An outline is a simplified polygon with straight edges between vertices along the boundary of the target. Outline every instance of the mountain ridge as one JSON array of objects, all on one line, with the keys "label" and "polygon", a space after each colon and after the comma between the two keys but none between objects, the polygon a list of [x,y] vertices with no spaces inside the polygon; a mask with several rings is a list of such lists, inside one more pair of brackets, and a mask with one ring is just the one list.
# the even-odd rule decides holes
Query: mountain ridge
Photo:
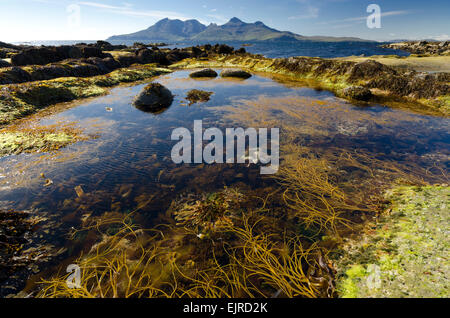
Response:
[{"label": "mountain ridge", "polygon": [[229,41],[310,41],[336,42],[343,41],[368,42],[374,42],[367,40],[351,37],[304,36],[288,31],[280,31],[272,28],[259,21],[252,23],[245,22],[234,16],[231,20],[221,26],[213,23],[207,26],[194,19],[184,21],[177,19],[172,20],[168,18],[163,19],[146,29],[133,33],[109,37],[106,41],[139,41],[160,42],[183,41],[208,41],[212,42]]}]

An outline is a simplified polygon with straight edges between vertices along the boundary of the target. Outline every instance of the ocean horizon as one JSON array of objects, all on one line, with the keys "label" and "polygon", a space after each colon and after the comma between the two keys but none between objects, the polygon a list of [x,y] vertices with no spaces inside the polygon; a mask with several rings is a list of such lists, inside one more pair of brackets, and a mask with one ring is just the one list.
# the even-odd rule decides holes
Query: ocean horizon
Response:
[{"label": "ocean horizon", "polygon": [[[251,41],[247,42],[227,41],[220,41],[220,44],[224,44],[239,48],[244,45],[247,52],[254,54],[260,54],[269,58],[282,58],[296,56],[302,56],[326,58],[334,58],[350,56],[363,56],[386,55],[408,56],[411,54],[405,51],[386,48],[380,46],[390,42],[351,42],[347,41],[341,42],[291,41]],[[98,42],[94,40],[63,40],[51,41],[48,40],[44,41],[12,42],[17,45],[48,46],[73,45],[79,43],[85,43],[89,44]],[[198,45],[215,44],[203,41],[201,42],[178,42],[170,43],[164,48],[184,48]],[[125,45],[130,46],[139,41],[119,41],[113,40],[108,42],[114,45]]]}]

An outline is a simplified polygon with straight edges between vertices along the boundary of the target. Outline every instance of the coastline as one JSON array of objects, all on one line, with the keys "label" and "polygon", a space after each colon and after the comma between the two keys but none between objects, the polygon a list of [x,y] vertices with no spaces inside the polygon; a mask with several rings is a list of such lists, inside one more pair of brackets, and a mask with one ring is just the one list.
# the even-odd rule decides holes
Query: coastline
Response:
[{"label": "coastline", "polygon": [[[236,51],[226,46],[216,47],[206,47],[190,48],[183,51],[147,49],[138,50],[136,54],[128,51],[107,51],[122,66],[105,74],[95,74],[94,76],[60,77],[44,80],[36,80],[0,85],[0,105],[2,112],[0,119],[0,126],[7,131],[16,121],[40,110],[61,103],[107,94],[110,88],[123,83],[134,83],[150,80],[160,75],[179,70],[187,70],[207,67],[228,68],[240,68],[255,72],[284,76],[300,82],[311,82],[314,87],[328,90],[341,97],[356,103],[381,103],[393,107],[400,107],[424,114],[430,114],[448,118],[450,113],[449,73],[426,74],[415,72],[423,69],[416,57],[397,59],[401,61],[411,61],[413,70],[403,69],[402,64],[391,63],[390,57],[326,59],[303,57],[280,59],[271,59],[247,53],[243,50]],[[354,287],[357,282],[347,280],[367,274],[367,268],[362,269],[360,263],[349,269],[336,263],[341,276],[348,275],[344,279],[345,290],[341,290],[342,296],[371,296],[366,294],[358,294]],[[258,248],[264,249],[268,243],[264,240],[260,241],[246,233],[239,232],[243,238],[248,240]],[[227,225],[228,219],[221,217],[217,222],[228,235],[236,232]],[[302,286],[299,293],[307,297],[320,293],[315,289]],[[37,69],[30,66],[15,67],[32,74]],[[329,267],[321,265],[319,256],[316,271],[330,271]],[[155,51],[163,63],[145,63],[155,58]],[[439,64],[447,61],[438,58],[439,62],[432,62],[434,67],[439,68]],[[194,240],[191,233],[182,233],[185,239]],[[51,282],[61,288],[64,280]],[[245,220],[239,219],[239,225],[245,229]],[[295,295],[290,293],[287,282],[285,294],[289,296]],[[419,206],[423,200],[423,196],[413,203]],[[61,147],[73,141],[63,140]],[[17,149],[9,149],[6,153],[16,153]],[[65,289],[59,295],[70,296]],[[353,95],[358,89],[366,93]],[[293,249],[299,253],[299,245],[294,245]],[[429,191],[433,194],[434,189],[424,188],[425,192]],[[170,259],[170,253],[165,249],[166,257]],[[399,198],[390,198],[395,204]],[[41,139],[43,135],[36,135],[36,139]],[[177,240],[176,234],[172,239]],[[286,273],[287,278],[291,273]]]}]

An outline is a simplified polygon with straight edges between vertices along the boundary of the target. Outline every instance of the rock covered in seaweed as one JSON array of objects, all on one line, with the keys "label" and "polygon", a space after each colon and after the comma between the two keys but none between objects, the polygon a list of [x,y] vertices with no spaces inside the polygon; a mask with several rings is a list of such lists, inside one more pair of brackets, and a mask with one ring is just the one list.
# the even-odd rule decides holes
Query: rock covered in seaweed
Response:
[{"label": "rock covered in seaweed", "polygon": [[251,77],[252,75],[249,73],[245,71],[241,70],[225,70],[221,73],[221,77],[227,78],[228,77],[236,78],[247,79]]},{"label": "rock covered in seaweed", "polygon": [[209,101],[211,96],[214,93],[195,89],[188,92],[186,99],[190,102],[189,105],[192,105],[199,102],[205,102]]},{"label": "rock covered in seaweed", "polygon": [[136,98],[133,104],[139,109],[146,112],[157,112],[170,107],[173,101],[174,97],[172,93],[167,88],[162,85],[158,83],[149,83]]},{"label": "rock covered in seaweed", "polygon": [[205,69],[197,71],[191,73],[190,76],[192,78],[203,78],[201,77],[208,78],[214,78],[218,76],[217,72],[211,69]]},{"label": "rock covered in seaweed", "polygon": [[356,100],[364,101],[368,101],[372,98],[372,94],[370,90],[367,88],[360,86],[352,86],[345,88],[343,91],[343,95],[348,98]]},{"label": "rock covered in seaweed", "polygon": [[10,67],[11,65],[11,64],[4,60],[0,59],[0,68],[6,67]]}]

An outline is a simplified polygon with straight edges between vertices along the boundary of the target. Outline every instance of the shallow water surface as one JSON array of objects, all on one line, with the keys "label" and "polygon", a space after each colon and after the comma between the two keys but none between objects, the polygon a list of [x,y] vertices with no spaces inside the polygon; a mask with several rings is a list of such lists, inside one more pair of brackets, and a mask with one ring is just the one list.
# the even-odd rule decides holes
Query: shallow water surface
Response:
[{"label": "shallow water surface", "polygon": [[[361,152],[380,161],[416,166],[434,173],[446,174],[449,164],[450,146],[449,119],[421,115],[376,105],[357,106],[336,98],[332,93],[299,86],[292,82],[256,75],[246,81],[225,79],[201,80],[190,79],[188,71],[178,71],[155,79],[171,90],[176,96],[172,106],[160,114],[145,113],[131,106],[133,99],[146,84],[114,88],[109,95],[78,103],[61,112],[38,119],[43,125],[64,121],[75,122],[89,133],[97,134],[98,138],[73,144],[52,154],[25,154],[0,158],[0,201],[4,206],[18,210],[36,209],[54,215],[62,228],[77,226],[82,218],[101,215],[106,212],[123,212],[139,211],[147,226],[160,213],[164,213],[174,198],[191,193],[212,192],[231,186],[254,190],[274,183],[273,179],[260,176],[258,166],[245,164],[177,165],[171,161],[171,149],[176,142],[170,140],[174,128],[185,127],[192,131],[194,120],[202,119],[204,128],[264,127],[281,129],[281,157],[286,146],[305,147],[320,154],[328,151],[352,153]],[[191,88],[214,92],[209,102],[188,106],[184,99]],[[62,237],[52,238],[64,246]],[[49,186],[44,186],[47,178],[54,182]]]}]

